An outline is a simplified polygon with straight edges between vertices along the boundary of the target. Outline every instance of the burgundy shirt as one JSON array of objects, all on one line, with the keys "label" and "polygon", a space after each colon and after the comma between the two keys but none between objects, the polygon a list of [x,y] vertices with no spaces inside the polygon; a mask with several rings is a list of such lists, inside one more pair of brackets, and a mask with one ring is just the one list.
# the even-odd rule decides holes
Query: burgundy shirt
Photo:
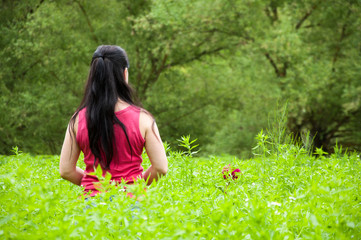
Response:
[{"label": "burgundy shirt", "polygon": [[[114,124],[114,131],[115,147],[113,157],[108,170],[103,169],[103,175],[105,175],[106,171],[110,173],[113,181],[120,182],[124,179],[128,184],[132,184],[137,178],[141,178],[143,170],[142,165],[142,154],[145,141],[139,129],[139,124],[140,108],[133,106],[129,106],[122,110],[115,112],[116,116],[125,126],[132,150],[132,153],[131,151],[124,132],[118,124]],[[93,162],[94,164],[94,156],[91,151],[89,145],[88,133],[85,113],[87,112],[85,108],[78,113],[78,127],[76,139],[79,146],[84,155],[84,160],[86,167],[81,183],[85,192],[92,191],[91,197],[93,196],[98,192],[93,184],[99,181],[97,177],[88,173],[94,172]],[[99,163],[98,159],[96,165]]]}]

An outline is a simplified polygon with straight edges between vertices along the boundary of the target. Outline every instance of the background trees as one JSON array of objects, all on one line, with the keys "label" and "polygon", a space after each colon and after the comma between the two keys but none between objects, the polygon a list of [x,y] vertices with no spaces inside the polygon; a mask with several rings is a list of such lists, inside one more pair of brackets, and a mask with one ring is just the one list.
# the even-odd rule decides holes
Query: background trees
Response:
[{"label": "background trees", "polygon": [[99,44],[118,44],[127,50],[131,62],[130,80],[135,87],[144,107],[150,110],[156,118],[164,139],[173,144],[182,135],[189,134],[198,138],[205,153],[218,153],[247,154],[253,144],[255,133],[268,126],[269,113],[275,110],[278,103],[288,102],[288,130],[300,137],[307,129],[314,138],[314,144],[330,151],[336,140],[350,148],[360,148],[361,123],[360,38],[360,4],[356,1],[256,1],[145,1],[96,1],[74,0],[48,1],[44,0],[2,1],[1,16],[0,89],[1,93],[0,152],[7,153],[12,146],[17,145],[24,150],[39,153],[58,153],[61,145],[67,122],[79,103],[86,78],[91,54]]}]

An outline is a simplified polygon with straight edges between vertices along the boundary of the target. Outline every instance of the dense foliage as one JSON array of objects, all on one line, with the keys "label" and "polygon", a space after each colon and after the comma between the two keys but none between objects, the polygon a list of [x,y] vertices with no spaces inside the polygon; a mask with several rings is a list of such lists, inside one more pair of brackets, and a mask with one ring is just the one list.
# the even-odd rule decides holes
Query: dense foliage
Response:
[{"label": "dense foliage", "polygon": [[[0,156],[0,238],[6,239],[240,239],[357,239],[361,234],[361,164],[360,157],[355,154],[344,155],[337,147],[335,153],[327,158],[321,149],[317,149],[318,157],[310,157],[305,149],[292,145],[277,145],[281,152],[271,152],[267,158],[265,146],[259,141],[259,155],[256,159],[242,160],[231,156],[200,158],[192,158],[192,146],[184,153],[167,151],[170,164],[168,175],[144,190],[145,186],[144,181],[128,187],[127,191],[133,193],[137,199],[128,197],[120,189],[104,183],[109,191],[84,201],[81,188],[61,179],[58,172],[59,156],[43,155],[34,156],[17,152],[12,156]],[[237,179],[231,181],[231,176],[224,178],[221,170],[229,164],[242,170]],[[144,166],[150,166],[145,154]],[[83,166],[82,160],[77,165]]]},{"label": "dense foliage", "polygon": [[352,149],[359,149],[361,136],[361,42],[361,4],[355,0],[339,1],[243,0],[219,1],[193,0],[171,1],[153,1],[139,0],[133,1],[109,0],[105,1],[61,0],[57,1],[35,0],[16,1],[6,0],[1,2],[0,15],[0,114],[0,153],[8,154],[10,148],[16,145],[31,153],[59,153],[67,123],[80,101],[92,53],[99,44],[118,44],[128,51],[130,59],[130,81],[136,88],[143,105],[156,117],[163,138],[174,145],[178,136],[189,134],[198,137],[204,152],[217,153],[247,154],[254,141],[254,135],[267,126],[269,113],[288,100],[288,130],[300,138],[309,130],[315,146],[331,152],[336,141]]}]

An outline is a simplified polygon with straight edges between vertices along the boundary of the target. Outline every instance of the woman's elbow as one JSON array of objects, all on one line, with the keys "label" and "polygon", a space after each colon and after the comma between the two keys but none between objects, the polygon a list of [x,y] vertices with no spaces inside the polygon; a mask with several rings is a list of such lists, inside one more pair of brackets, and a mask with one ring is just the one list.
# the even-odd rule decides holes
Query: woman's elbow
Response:
[{"label": "woman's elbow", "polygon": [[68,170],[61,168],[59,170],[60,175],[63,179],[67,179],[70,173]]},{"label": "woman's elbow", "polygon": [[160,173],[158,174],[165,175],[166,175],[168,170],[168,167],[165,167],[163,168],[158,171]]},{"label": "woman's elbow", "polygon": [[166,174],[168,170],[168,166],[161,166],[156,168],[158,174],[161,175],[166,175]]}]

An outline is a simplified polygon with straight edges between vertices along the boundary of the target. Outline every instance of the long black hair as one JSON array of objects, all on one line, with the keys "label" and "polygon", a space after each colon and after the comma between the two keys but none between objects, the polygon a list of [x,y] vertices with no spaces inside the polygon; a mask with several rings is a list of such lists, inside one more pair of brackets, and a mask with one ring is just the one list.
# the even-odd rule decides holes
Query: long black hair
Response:
[{"label": "long black hair", "polygon": [[86,107],[86,118],[88,134],[90,149],[94,156],[94,167],[97,159],[103,168],[108,169],[112,159],[115,147],[114,140],[114,129],[113,124],[118,124],[124,131],[130,149],[132,150],[125,125],[116,117],[114,110],[119,99],[131,105],[136,105],[134,101],[134,91],[124,78],[124,70],[130,66],[126,52],[118,46],[108,45],[101,45],[94,52],[90,66],[90,70],[83,99],[80,105],[70,121],[70,126],[69,131],[74,132],[74,128],[75,120],[80,110]]}]

